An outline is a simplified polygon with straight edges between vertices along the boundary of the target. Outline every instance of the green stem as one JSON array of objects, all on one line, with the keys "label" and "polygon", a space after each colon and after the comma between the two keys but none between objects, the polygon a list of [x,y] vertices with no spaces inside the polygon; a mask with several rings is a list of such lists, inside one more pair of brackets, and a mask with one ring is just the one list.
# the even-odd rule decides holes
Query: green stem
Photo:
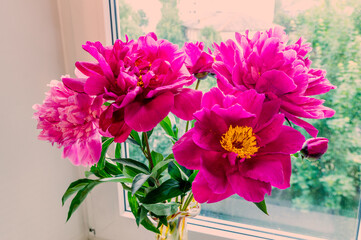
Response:
[{"label": "green stem", "polygon": [[191,191],[187,198],[184,204],[183,203],[183,208],[182,206],[181,211],[185,211],[190,203],[193,199],[193,194]]},{"label": "green stem", "polygon": [[143,132],[144,137],[146,145],[147,151],[147,155],[149,156],[145,156],[148,158],[150,164],[150,168],[152,169],[150,169],[151,171],[154,167],[153,161],[151,155],[149,144],[147,133],[148,132]]}]

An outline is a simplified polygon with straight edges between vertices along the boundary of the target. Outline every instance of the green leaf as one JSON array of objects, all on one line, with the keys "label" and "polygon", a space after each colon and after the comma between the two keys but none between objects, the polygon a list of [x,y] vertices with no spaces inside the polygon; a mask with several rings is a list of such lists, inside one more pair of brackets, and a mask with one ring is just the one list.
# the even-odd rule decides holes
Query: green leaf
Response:
[{"label": "green leaf", "polygon": [[129,178],[133,179],[134,177],[140,173],[144,173],[143,172],[133,168],[132,167],[124,166],[123,169],[123,174]]},{"label": "green leaf", "polygon": [[[175,160],[173,159],[166,159],[160,162],[152,169],[151,176],[157,178],[166,168],[167,170],[167,165],[171,162]],[[163,168],[165,169],[162,169]]]},{"label": "green leaf", "polygon": [[120,143],[116,143],[115,152],[115,158],[121,158],[121,144]]},{"label": "green leaf", "polygon": [[200,170],[197,170],[193,171],[193,172],[189,178],[188,181],[191,185],[192,184],[195,178],[199,171]]},{"label": "green leaf", "polygon": [[110,145],[114,140],[113,138],[109,138],[105,140],[102,144],[102,149],[100,158],[97,164],[97,168],[100,170],[104,169],[105,163],[104,164],[105,160],[105,156],[108,149]]},{"label": "green leaf", "polygon": [[137,225],[139,226],[139,216],[138,212],[139,206],[137,199],[135,196],[132,196],[131,192],[128,192],[128,201],[131,211],[133,214],[136,220]]},{"label": "green leaf", "polygon": [[259,209],[267,215],[269,215],[267,211],[267,209],[266,204],[264,199],[263,201],[256,203],[257,202],[253,202]]},{"label": "green leaf", "polygon": [[78,208],[80,205],[85,199],[88,194],[99,182],[95,181],[93,181],[80,190],[78,192],[72,201],[69,208],[67,220],[65,221],[68,221],[72,215]]},{"label": "green leaf", "polygon": [[90,171],[85,171],[84,174],[86,178],[87,178],[92,175],[94,174]]},{"label": "green leaf", "polygon": [[123,175],[120,176],[107,178],[100,179],[96,181],[101,182],[116,182],[127,183],[131,183],[132,181],[132,179],[127,177]]},{"label": "green leaf", "polygon": [[118,175],[122,174],[122,172],[118,166],[110,163],[107,161],[105,161],[105,165],[104,170],[108,173],[112,175]]},{"label": "green leaf", "polygon": [[156,188],[148,193],[142,201],[142,203],[146,204],[150,204],[162,202],[169,199],[180,195],[184,193],[182,187],[179,182],[173,179],[169,179],[163,183],[157,188]]},{"label": "green leaf", "polygon": [[128,166],[138,170],[146,174],[149,174],[150,172],[149,168],[144,164],[136,160],[128,158],[121,158],[117,159],[112,159],[112,161],[120,163],[126,166]]},{"label": "green leaf", "polygon": [[64,194],[62,198],[62,205],[64,205],[65,201],[72,195],[76,192],[83,188],[88,184],[92,182],[94,180],[88,179],[79,179],[79,180],[72,182],[67,189]]},{"label": "green leaf", "polygon": [[142,225],[148,230],[158,234],[160,233],[158,228],[156,228],[148,217],[147,217],[143,219],[141,223],[141,225]]},{"label": "green leaf", "polygon": [[131,189],[132,189],[132,194],[134,195],[143,185],[148,179],[151,176],[146,174],[140,173],[139,174],[135,176],[133,181]]},{"label": "green leaf", "polygon": [[154,165],[156,165],[164,159],[163,155],[160,153],[153,151],[152,150],[151,155]]},{"label": "green leaf", "polygon": [[133,144],[134,143],[139,146],[143,146],[141,144],[141,142],[138,132],[137,132],[134,130],[132,130],[130,134],[132,140],[134,140]]},{"label": "green leaf", "polygon": [[100,178],[105,178],[110,177],[112,176],[103,170],[98,169],[96,166],[97,165],[93,165],[90,170],[94,175]]},{"label": "green leaf", "polygon": [[143,204],[144,207],[151,212],[158,216],[169,216],[177,212],[180,205],[180,204],[173,202],[169,203],[165,203],[147,204]]},{"label": "green leaf", "polygon": [[168,135],[173,138],[175,137],[174,134],[173,130],[172,129],[172,125],[168,116],[167,117],[163,119],[160,123],[161,126],[166,133]]},{"label": "green leaf", "polygon": [[182,181],[182,175],[180,169],[173,163],[175,162],[170,162],[168,165],[168,172],[171,177],[179,182]]},{"label": "green leaf", "polygon": [[168,226],[168,224],[167,217],[165,216],[159,216],[159,223],[164,224],[162,225]]}]

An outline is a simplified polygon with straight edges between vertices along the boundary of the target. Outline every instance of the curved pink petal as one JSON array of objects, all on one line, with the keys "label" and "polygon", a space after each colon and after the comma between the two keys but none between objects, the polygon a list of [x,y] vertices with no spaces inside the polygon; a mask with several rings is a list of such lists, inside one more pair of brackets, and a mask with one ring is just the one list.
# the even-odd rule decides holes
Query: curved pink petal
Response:
[{"label": "curved pink petal", "polygon": [[193,119],[193,113],[194,113],[201,108],[202,91],[193,90],[188,88],[182,88],[174,97],[174,105],[171,111],[173,113],[178,117],[184,120],[185,120],[189,121]]},{"label": "curved pink petal", "polygon": [[174,157],[179,164],[189,169],[200,169],[201,165],[201,155],[204,150],[203,150],[196,145],[193,141],[192,136],[194,133],[194,129],[191,129],[186,133],[173,145],[172,149],[174,156]]},{"label": "curved pink petal", "polygon": [[261,93],[266,92],[272,92],[279,96],[283,94],[285,94],[291,92],[296,89],[297,86],[295,85],[293,80],[283,72],[278,70],[271,70],[262,74],[261,76],[257,82],[256,86],[256,90]]},{"label": "curved pink petal", "polygon": [[261,127],[258,128],[255,134],[256,134],[259,139],[258,144],[261,147],[275,140],[279,135],[283,128],[284,116],[283,114],[277,114],[267,123],[266,123]]},{"label": "curved pink petal", "polygon": [[299,118],[298,118],[291,114],[287,112],[283,112],[288,119],[294,123],[294,124],[303,128],[313,137],[317,137],[318,131],[314,126],[303,120]]},{"label": "curved pink petal", "polygon": [[230,183],[234,192],[245,199],[245,200],[253,202],[260,202],[264,200],[264,198],[265,194],[266,194],[270,195],[271,193],[272,188],[270,183],[268,183],[256,180],[242,176],[237,170],[236,172],[230,173],[227,175],[229,183]]},{"label": "curved pink petal", "polygon": [[207,150],[224,151],[220,144],[221,136],[229,129],[225,122],[222,118],[212,111],[208,109],[204,109],[201,111],[197,111],[194,115],[197,120],[195,123],[195,128],[196,130],[192,137],[195,143],[200,147]]},{"label": "curved pink petal", "polygon": [[174,104],[174,97],[172,92],[166,92],[150,100],[146,99],[133,102],[134,103],[128,104],[125,108],[125,115],[124,119],[128,126],[136,131],[142,131],[140,132],[149,131],[152,129],[168,115]]},{"label": "curved pink petal", "polygon": [[102,76],[90,76],[86,81],[84,88],[85,92],[90,95],[99,95],[104,93],[105,91],[104,89],[109,87],[110,85],[109,81],[104,77]]},{"label": "curved pink petal", "polygon": [[[275,140],[263,147],[259,148],[257,155],[258,154],[280,153],[283,154],[293,154],[301,150],[302,146],[305,141],[305,137],[298,131],[288,126],[283,125],[281,131],[279,135]],[[292,139],[292,141],[289,140]]]},{"label": "curved pink petal", "polygon": [[226,169],[229,169],[230,167],[227,159],[223,155],[225,154],[221,153],[212,151],[204,151],[201,158],[202,158],[200,171],[203,175],[207,182],[210,189],[215,193],[219,194],[224,193],[227,189],[228,184],[227,180]]},{"label": "curved pink petal", "polygon": [[212,109],[213,113],[214,112],[223,119],[227,126],[249,126],[253,127],[253,123],[255,118],[255,115],[246,111],[241,105],[237,104],[234,105],[226,109],[225,108],[221,108],[219,105],[215,105]]},{"label": "curved pink petal", "polygon": [[219,88],[216,88],[214,87],[209,90],[211,91],[206,92],[203,96],[201,106],[210,109],[215,105],[219,105],[223,107],[223,102],[225,97],[223,93],[221,92]]},{"label": "curved pink petal", "polygon": [[225,192],[221,194],[217,194],[212,191],[209,187],[201,172],[199,172],[196,177],[192,185],[192,191],[194,195],[195,200],[200,203],[206,203],[204,202],[211,203],[218,202],[223,200],[229,197],[235,193],[229,184]]},{"label": "curved pink petal", "polygon": [[[290,185],[289,180],[291,173],[290,169],[291,169],[290,155],[272,154],[268,155],[258,156],[257,155],[251,159],[245,161],[239,166],[240,171],[244,176],[252,179],[270,183],[273,186],[281,186],[284,188]],[[285,166],[288,162],[289,166]]]},{"label": "curved pink petal", "polygon": [[62,80],[63,84],[68,88],[76,92],[83,93],[84,91],[84,85],[87,79],[85,78],[69,78],[63,77]]}]

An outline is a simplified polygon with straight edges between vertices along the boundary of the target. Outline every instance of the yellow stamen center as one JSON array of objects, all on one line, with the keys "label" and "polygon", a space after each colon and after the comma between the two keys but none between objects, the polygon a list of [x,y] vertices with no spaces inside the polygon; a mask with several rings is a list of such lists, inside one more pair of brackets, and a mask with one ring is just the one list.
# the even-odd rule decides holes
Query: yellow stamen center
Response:
[{"label": "yellow stamen center", "polygon": [[239,158],[249,158],[253,155],[258,151],[259,147],[255,146],[257,145],[257,141],[255,136],[251,127],[243,126],[238,126],[234,127],[234,129],[231,125],[228,130],[222,137],[220,141],[222,147],[226,150],[230,152],[233,152],[237,154]]},{"label": "yellow stamen center", "polygon": [[142,79],[142,74],[141,76],[140,74],[139,79],[137,83],[137,86],[144,87],[144,83]]}]

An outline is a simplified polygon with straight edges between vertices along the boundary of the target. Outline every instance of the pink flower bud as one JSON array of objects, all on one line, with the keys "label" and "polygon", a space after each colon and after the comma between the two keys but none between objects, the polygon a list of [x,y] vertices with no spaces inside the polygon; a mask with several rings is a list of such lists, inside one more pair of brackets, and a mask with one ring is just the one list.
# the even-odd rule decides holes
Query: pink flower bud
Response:
[{"label": "pink flower bud", "polygon": [[307,158],[311,160],[317,160],[321,158],[323,154],[327,151],[328,145],[328,139],[326,138],[313,138],[305,141],[302,148],[301,153],[304,158]]}]

